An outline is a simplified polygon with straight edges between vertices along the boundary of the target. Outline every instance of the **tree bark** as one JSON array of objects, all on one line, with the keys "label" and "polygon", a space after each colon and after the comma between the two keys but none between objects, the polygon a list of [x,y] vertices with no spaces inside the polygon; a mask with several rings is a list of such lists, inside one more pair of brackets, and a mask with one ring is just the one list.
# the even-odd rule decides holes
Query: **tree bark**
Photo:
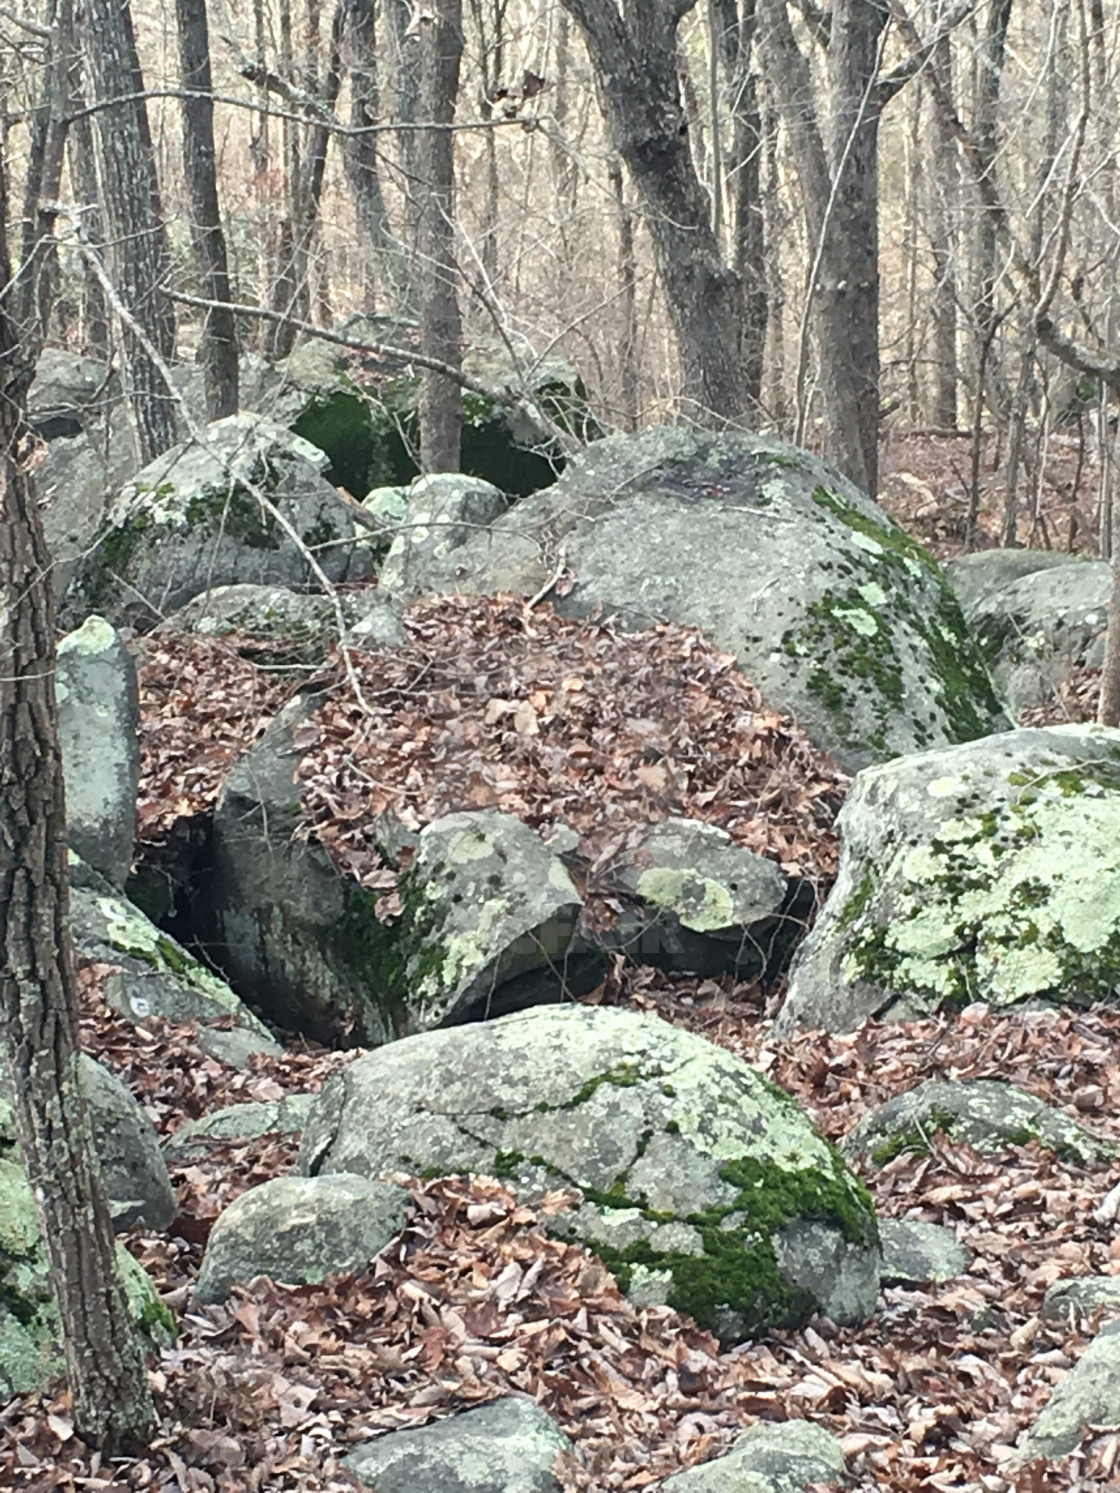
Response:
[{"label": "tree bark", "polygon": [[678,23],[695,0],[626,0],[622,14],[612,0],[560,0],[583,30],[599,83],[603,105],[613,139],[632,176],[649,229],[681,359],[684,392],[701,422],[749,421],[753,413],[745,375],[742,288],[737,272],[724,264],[712,229],[710,202],[692,160],[687,119],[678,76],[676,47]]},{"label": "tree bark", "polygon": [[[956,339],[957,331],[957,266],[955,226],[959,177],[955,138],[935,102],[928,127],[927,148],[930,167],[928,190],[929,231],[934,263],[935,282],[932,299],[934,383],[933,424],[942,430],[955,430],[957,425],[958,384]],[[930,62],[945,96],[953,96],[951,39],[947,36],[938,45]]]},{"label": "tree bark", "polygon": [[56,214],[52,205],[59,200],[67,131],[68,96],[74,44],[72,0],[50,1],[46,21],[53,33],[48,52],[40,103],[32,118],[25,185],[20,254],[22,272],[15,313],[19,327],[32,362],[46,338],[59,280],[58,254],[54,236]]},{"label": "tree bark", "polygon": [[[232,300],[225,241],[219,208],[213,126],[213,103],[206,0],[175,0],[182,85],[193,96],[182,100],[185,169],[192,208],[192,234],[199,293],[203,298],[228,304]],[[204,377],[208,419],[215,420],[237,412],[239,405],[239,356],[233,313],[216,307],[205,312],[200,359]]]},{"label": "tree bark", "polygon": [[[102,107],[95,116],[101,171],[102,194],[113,281],[126,308],[165,362],[173,357],[175,329],[173,307],[166,294],[170,272],[170,253],[164,226],[146,105],[141,95],[144,89],[128,0],[81,0],[81,32],[93,97]],[[176,441],[173,400],[154,361],[127,327],[124,332],[129,390],[143,461],[149,462]]]},{"label": "tree bark", "polygon": [[[420,262],[423,288],[420,341],[422,353],[457,368],[461,365],[461,331],[455,250],[454,137],[448,126],[453,122],[458,92],[463,43],[461,0],[442,0],[434,21],[421,28],[420,105],[422,120],[433,127],[421,131],[418,193]],[[462,397],[459,383],[429,369],[422,374],[420,406],[421,467],[424,472],[458,472],[461,456]]]},{"label": "tree bark", "polygon": [[[977,154],[983,181],[998,195],[996,180],[1000,141],[999,118],[999,100],[1006,49],[1006,42],[1013,0],[990,0],[987,22],[976,57],[977,74],[974,132]],[[1000,423],[1007,417],[1010,398],[996,341],[996,333],[999,322],[996,303],[998,268],[999,227],[996,214],[982,200],[977,239],[974,299],[977,348],[987,346],[987,389],[989,408]]]},{"label": "tree bark", "polygon": [[[55,613],[51,566],[25,455],[32,449],[23,421],[24,399],[32,371],[21,356],[16,329],[0,299],[0,652],[5,662],[0,672],[0,1057],[6,1065],[17,1134],[35,1201],[61,1317],[75,1427],[82,1436],[109,1454],[147,1441],[156,1423],[143,1352],[131,1319],[118,1267],[111,1223],[99,1177],[78,1063],[78,993],[68,928],[67,834],[55,691]],[[3,165],[0,161],[0,280],[9,283]]]}]

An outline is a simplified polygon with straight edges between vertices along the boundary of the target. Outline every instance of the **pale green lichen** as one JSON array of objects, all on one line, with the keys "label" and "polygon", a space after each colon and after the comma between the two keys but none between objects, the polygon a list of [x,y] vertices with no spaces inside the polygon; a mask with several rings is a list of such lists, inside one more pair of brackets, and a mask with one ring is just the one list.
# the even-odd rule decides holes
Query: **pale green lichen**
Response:
[{"label": "pale green lichen", "polygon": [[689,870],[655,867],[643,871],[638,878],[637,889],[639,896],[655,907],[674,912],[683,926],[698,932],[714,931],[727,928],[735,922],[731,892],[723,884]]}]

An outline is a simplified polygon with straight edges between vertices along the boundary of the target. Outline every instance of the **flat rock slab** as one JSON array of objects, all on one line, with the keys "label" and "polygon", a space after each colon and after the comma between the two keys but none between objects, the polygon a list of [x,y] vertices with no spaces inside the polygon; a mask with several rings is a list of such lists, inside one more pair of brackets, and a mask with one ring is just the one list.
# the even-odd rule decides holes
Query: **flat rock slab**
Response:
[{"label": "flat rock slab", "polygon": [[953,1231],[945,1226],[919,1220],[880,1219],[879,1224],[882,1253],[881,1280],[883,1285],[910,1285],[943,1284],[965,1273],[972,1257],[971,1252],[960,1243]]},{"label": "flat rock slab", "polygon": [[846,1482],[846,1460],[839,1440],[824,1428],[806,1420],[793,1420],[779,1424],[759,1424],[741,1433],[731,1450],[721,1457],[668,1478],[661,1485],[663,1493],[802,1493],[806,1486]]},{"label": "flat rock slab", "polygon": [[571,1443],[550,1416],[534,1402],[507,1396],[421,1428],[397,1431],[358,1446],[344,1459],[347,1469],[379,1493],[563,1493],[555,1471],[558,1456],[571,1451]]},{"label": "flat rock slab", "polygon": [[636,1300],[673,1304],[730,1341],[774,1323],[802,1320],[814,1310],[846,1322],[863,1320],[873,1310],[878,1290],[878,1243],[870,1196],[791,1098],[728,1051],[655,1018],[607,1008],[543,1007],[482,1024],[416,1035],[359,1059],[328,1081],[312,1108],[301,1142],[300,1170],[315,1176],[340,1171],[378,1178],[399,1171],[448,1175],[472,1172],[502,1176],[524,1197],[538,1198],[551,1188],[578,1188],[580,1205],[548,1219],[555,1232],[591,1244]]},{"label": "flat rock slab", "polygon": [[903,1152],[928,1153],[933,1136],[940,1131],[981,1151],[992,1153],[1034,1141],[1063,1159],[1085,1167],[1107,1165],[1117,1155],[1117,1146],[1030,1094],[1007,1083],[993,1080],[928,1080],[867,1114],[840,1144],[841,1153],[850,1159],[862,1158],[881,1166]]},{"label": "flat rock slab", "polygon": [[1104,1328],[1093,1340],[1077,1364],[1057,1386],[1035,1422],[1016,1449],[1016,1463],[1021,1466],[1037,1459],[1056,1460],[1076,1451],[1090,1426],[1098,1430],[1120,1426],[1120,1322]]},{"label": "flat rock slab", "polygon": [[301,1133],[314,1100],[314,1095],[290,1095],[279,1101],[266,1101],[231,1104],[189,1123],[166,1140],[163,1149],[166,1154],[179,1160],[185,1156],[205,1155],[216,1145],[234,1141],[249,1141],[271,1133],[289,1137]]},{"label": "flat rock slab", "polygon": [[203,1303],[224,1300],[235,1284],[245,1284],[259,1274],[290,1284],[321,1283],[328,1275],[362,1271],[403,1227],[408,1194],[401,1188],[352,1175],[334,1174],[311,1178],[277,1177],[240,1195],[221,1213],[211,1232],[198,1277],[196,1295]]},{"label": "flat rock slab", "polygon": [[[338,620],[332,600],[326,595],[293,591],[281,586],[238,584],[204,590],[154,629],[156,635],[168,633],[218,637],[241,633],[269,647],[253,654],[256,661],[283,663],[321,663],[339,638]],[[337,597],[344,625],[344,637],[353,646],[398,646],[406,642],[399,603],[377,588],[342,593]]]},{"label": "flat rock slab", "polygon": [[80,628],[64,637],[58,644],[56,678],[59,737],[64,769],[69,846],[118,888],[124,887],[131,865],[135,833],[136,805],[140,771],[138,682],[135,664],[118,632],[102,617],[89,617]]},{"label": "flat rock slab", "polygon": [[837,881],[816,925],[795,957],[788,996],[775,1028],[780,1034],[799,1026],[849,1032],[870,1016],[894,1020],[920,1019],[948,1004],[985,1000],[998,1010],[1043,1001],[1085,1003],[1113,1000],[1120,983],[1120,865],[1114,849],[1120,840],[1120,731],[1089,724],[1010,732],[946,750],[903,758],[858,774],[837,822],[843,848]]},{"label": "flat rock slab", "polygon": [[537,594],[565,563],[576,581],[554,604],[564,616],[582,618],[602,611],[626,629],[644,629],[660,621],[703,627],[720,648],[734,654],[770,704],[793,715],[815,741],[850,771],[904,753],[980,736],[1010,724],[950,586],[925,550],[835,470],[808,453],[753,434],[710,435],[667,427],[596,441],[567,467],[561,478],[444,553],[416,549],[386,574],[393,587],[410,596],[464,592]]}]

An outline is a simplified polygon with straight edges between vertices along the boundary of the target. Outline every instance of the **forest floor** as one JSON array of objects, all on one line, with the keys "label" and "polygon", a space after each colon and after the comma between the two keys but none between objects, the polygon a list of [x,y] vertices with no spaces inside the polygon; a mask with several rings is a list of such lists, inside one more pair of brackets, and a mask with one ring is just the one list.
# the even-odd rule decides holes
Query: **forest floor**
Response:
[{"label": "forest floor", "polygon": [[[1057,1278],[1120,1272],[1120,1238],[1091,1214],[1120,1178],[1120,1163],[1086,1172],[1033,1145],[990,1157],[936,1136],[929,1155],[904,1154],[864,1173],[881,1215],[947,1224],[973,1253],[969,1273],[942,1287],[884,1290],[880,1312],[859,1330],[819,1321],[728,1351],[670,1308],[633,1308],[595,1256],[547,1237],[540,1217],[491,1179],[407,1180],[413,1201],[404,1235],[368,1272],[298,1289],[258,1280],[220,1307],[200,1307],[190,1295],[211,1223],[237,1194],[295,1166],[296,1145],[275,1135],[246,1143],[224,1142],[172,1172],[182,1211],[167,1235],[124,1235],[180,1318],[181,1337],[153,1369],[161,1431],[144,1457],[104,1463],[74,1435],[67,1397],[19,1397],[0,1410],[0,1488],[45,1489],[318,1490],[355,1489],[340,1460],[354,1443],[513,1392],[538,1399],[577,1445],[565,1478],[568,1490],[642,1489],[724,1450],[745,1424],[810,1416],[841,1438],[857,1488],[1035,1493],[1120,1488],[1120,1434],[1104,1428],[1064,1463],[1012,1469],[1013,1444],[1090,1342],[1093,1326],[1043,1320],[1041,1298]],[[686,630],[659,629],[662,667],[637,678],[623,640],[601,627],[593,641],[535,611],[530,638],[497,603],[443,615],[467,631],[442,655],[438,607],[413,631],[428,673],[395,682],[413,720],[438,719],[464,635],[492,667],[522,674],[528,642],[542,655],[538,691],[580,677],[597,723],[601,774],[551,772],[574,819],[613,776],[623,801],[666,794],[827,885],[836,865],[833,823],[845,780]],[[841,1139],[869,1109],[929,1078],[1007,1078],[1120,1142],[1120,1012],[1063,1010],[1000,1016],[979,1005],[943,1019],[774,1041],[768,1031],[782,991],[619,966],[588,1000],[661,1015],[735,1051],[793,1093],[830,1139]],[[141,834],[151,854],[200,828],[228,762],[260,735],[283,690],[233,646],[146,650]],[[102,967],[83,968],[83,1045],[125,1079],[164,1136],[222,1105],[312,1091],[354,1056],[291,1041],[285,1054],[235,1071],[201,1053],[192,1027],[122,1021],[101,1000]],[[885,453],[886,506],[944,557],[956,549],[958,467],[967,472],[967,441],[912,436]],[[664,707],[714,761],[647,756],[625,732],[656,733],[658,678]],[[421,820],[438,811],[439,730],[422,737],[411,803]],[[1050,718],[1088,718],[1095,682],[1086,676]],[[1056,487],[1042,510],[1051,536],[1068,531],[1069,496]],[[506,787],[547,816],[539,770]],[[484,714],[466,736],[482,759],[495,754],[482,728],[509,726]],[[992,539],[997,481],[989,472],[983,531]],[[604,854],[613,838],[588,820],[589,849]],[[730,756],[752,763],[727,791]],[[636,761],[632,780],[618,777],[623,760]],[[1079,503],[1091,534],[1089,489]]]}]

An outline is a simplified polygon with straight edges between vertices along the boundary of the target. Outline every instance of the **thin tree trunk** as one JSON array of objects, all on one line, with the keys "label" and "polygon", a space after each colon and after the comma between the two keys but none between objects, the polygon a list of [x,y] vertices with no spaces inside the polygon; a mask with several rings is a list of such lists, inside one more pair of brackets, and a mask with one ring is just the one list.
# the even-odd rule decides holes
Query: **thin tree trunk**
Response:
[{"label": "thin tree trunk", "polygon": [[[455,250],[454,136],[449,127],[455,115],[463,44],[461,0],[442,0],[435,21],[420,38],[420,106],[424,122],[433,127],[422,131],[422,160],[419,228],[421,269],[424,287],[421,320],[421,351],[458,369],[461,361],[461,331]],[[420,405],[421,467],[424,472],[456,472],[460,465],[462,402],[460,384],[428,369],[423,373]]]},{"label": "thin tree trunk", "polygon": [[407,127],[417,124],[420,89],[420,54],[414,39],[406,34],[412,19],[411,0],[383,0],[382,12],[387,51],[392,63],[393,99],[390,119],[397,128],[397,148],[403,184],[406,253],[415,254],[419,216],[418,203],[422,188],[419,154],[423,144],[420,131]]},{"label": "thin tree trunk", "polygon": [[[101,186],[113,280],[124,305],[164,361],[172,360],[176,328],[173,310],[166,293],[170,274],[170,253],[164,226],[141,74],[128,0],[81,0],[82,39],[93,96],[103,106],[95,116],[99,150]],[[146,463],[173,444],[176,438],[172,398],[154,361],[131,331],[124,329],[129,391],[142,457]]]},{"label": "thin tree trunk", "polygon": [[[957,425],[958,382],[956,341],[957,329],[957,270],[955,232],[959,180],[956,142],[940,108],[933,107],[927,133],[927,149],[930,166],[927,191],[927,209],[935,277],[932,301],[934,382],[933,423],[938,429],[955,430]],[[936,71],[945,97],[952,97],[952,47],[948,35],[939,42],[930,61],[931,70]]]},{"label": "thin tree trunk", "polygon": [[[31,372],[20,360],[17,333],[0,299],[0,603],[6,645],[0,677],[0,1014],[0,1058],[6,1066],[17,1135],[35,1201],[60,1313],[77,1433],[109,1453],[147,1442],[156,1422],[144,1357],[130,1314],[118,1267],[112,1227],[97,1168],[78,1064],[78,990],[68,930],[67,832],[55,693],[55,612],[51,562],[22,449],[24,396]],[[0,161],[0,282],[10,283],[3,166]]]},{"label": "thin tree trunk", "polygon": [[[1013,0],[990,0],[987,22],[977,52],[976,114],[973,133],[984,179],[995,183],[1000,142],[999,100],[1006,50],[1006,42]],[[978,347],[987,346],[988,403],[994,417],[1002,425],[1008,410],[1009,396],[995,339],[997,322],[996,289],[998,270],[998,227],[996,214],[982,204],[980,208],[976,266],[975,305],[976,338]]]},{"label": "thin tree trunk", "polygon": [[621,160],[616,155],[608,164],[608,182],[616,204],[619,240],[618,259],[618,279],[621,286],[622,336],[619,350],[621,415],[623,428],[632,431],[638,428],[637,322],[636,307],[636,266],[633,227],[633,215],[626,201]]},{"label": "thin tree trunk", "polygon": [[[176,14],[183,89],[194,96],[183,99],[184,166],[191,200],[194,252],[201,297],[226,304],[232,300],[225,241],[219,209],[213,124],[213,105],[206,0],[176,0]],[[233,313],[214,307],[204,313],[201,358],[209,419],[214,420],[236,413],[239,406],[239,357]]]},{"label": "thin tree trunk", "polygon": [[[95,147],[90,116],[84,116],[73,121],[68,138],[68,160],[71,189],[81,209],[82,224],[86,242],[103,257],[103,235],[101,229]],[[89,355],[107,363],[112,355],[109,314],[101,281],[88,265],[83,265],[83,304],[84,346]],[[70,99],[75,112],[85,107],[80,86],[80,59],[75,57]]]},{"label": "thin tree trunk", "polygon": [[50,1],[45,21],[53,32],[42,86],[41,101],[32,118],[25,185],[20,257],[22,273],[15,312],[23,340],[32,339],[27,353],[33,362],[47,335],[51,311],[57,293],[59,274],[57,247],[54,240],[55,214],[52,204],[59,200],[67,131],[68,94],[74,45],[72,0]]}]

